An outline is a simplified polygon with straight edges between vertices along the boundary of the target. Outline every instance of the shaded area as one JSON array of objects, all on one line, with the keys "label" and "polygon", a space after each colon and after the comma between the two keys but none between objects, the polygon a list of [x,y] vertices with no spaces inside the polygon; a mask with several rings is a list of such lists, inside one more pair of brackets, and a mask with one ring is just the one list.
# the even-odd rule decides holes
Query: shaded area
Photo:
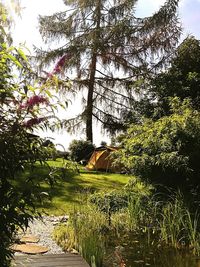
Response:
[{"label": "shaded area", "polygon": [[200,266],[200,262],[199,258],[191,254],[189,250],[177,249],[159,244],[154,238],[153,242],[148,239],[148,234],[144,233],[139,235],[137,234],[122,235],[117,237],[112,237],[108,242],[108,246],[103,266],[105,267],[124,266],[122,265],[118,265],[124,263],[126,267],[147,267],[145,266],[160,267],[162,266],[167,267],[196,267]]}]

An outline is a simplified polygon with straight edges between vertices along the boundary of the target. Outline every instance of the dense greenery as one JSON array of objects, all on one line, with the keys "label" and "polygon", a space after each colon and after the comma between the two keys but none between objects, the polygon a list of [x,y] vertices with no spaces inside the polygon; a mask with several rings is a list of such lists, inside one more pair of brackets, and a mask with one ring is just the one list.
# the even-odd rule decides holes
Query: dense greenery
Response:
[{"label": "dense greenery", "polygon": [[[45,41],[50,42],[63,39],[62,47],[47,51],[37,50],[42,67],[59,57],[58,61],[52,72],[38,82],[22,49],[11,46],[12,41],[9,32],[10,21],[5,7],[0,3],[0,169],[0,230],[1,234],[0,253],[0,266],[9,266],[12,254],[11,246],[19,229],[25,229],[34,216],[44,211],[57,215],[72,212],[69,222],[55,233],[55,239],[67,250],[75,248],[85,257],[91,266],[112,266],[105,259],[108,247],[115,247],[110,262],[114,263],[113,254],[119,259],[118,266],[125,266],[120,249],[113,241],[113,237],[120,243],[120,238],[142,237],[148,248],[158,248],[162,245],[200,255],[200,235],[199,214],[194,204],[186,201],[192,196],[198,204],[195,193],[200,184],[200,89],[199,84],[200,42],[192,37],[187,37],[178,48],[167,70],[157,73],[174,51],[180,34],[180,30],[176,13],[178,0],[169,0],[151,17],[141,19],[135,17],[135,8],[137,1],[95,1],[79,0],[70,2],[64,1],[68,10],[49,16],[39,17],[40,31]],[[71,92],[78,93],[82,90],[84,98],[82,113],[77,118],[64,121],[65,126],[78,126],[85,123],[87,141],[75,140],[69,146],[71,161],[62,160],[46,161],[49,157],[54,158],[56,150],[52,143],[32,134],[33,130],[41,125],[46,127],[48,120],[54,117],[53,108],[50,104],[52,93],[47,88],[59,86],[63,89],[69,89],[69,77],[58,80],[55,76],[69,75],[70,71],[73,77]],[[116,161],[134,178],[127,183],[130,177],[126,175],[80,171],[77,162],[87,161],[96,147],[92,144],[93,134],[93,118],[98,121],[112,133],[120,129],[125,131],[118,139],[121,148],[115,153]],[[156,184],[161,184],[164,189],[161,194]],[[49,200],[42,202],[43,197],[48,195]],[[169,191],[171,187],[175,188],[176,193]],[[75,205],[80,208],[76,212]],[[136,98],[137,94],[142,98]]]},{"label": "dense greenery", "polygon": [[[61,86],[65,88],[65,83],[72,74],[73,86],[73,93],[79,93],[83,90],[83,109],[80,115],[75,119],[66,121],[67,128],[71,122],[74,127],[80,127],[82,123],[86,124],[86,139],[93,142],[93,120],[95,119],[113,131],[121,125],[121,119],[126,109],[130,110],[135,99],[135,91],[129,86],[138,80],[142,75],[146,75],[152,69],[156,70],[163,65],[166,59],[174,49],[179,38],[181,30],[178,22],[177,13],[178,0],[167,0],[165,3],[156,13],[149,17],[141,18],[136,17],[136,5],[138,1],[107,1],[97,0],[93,2],[85,0],[71,2],[64,1],[67,9],[49,16],[41,16],[39,19],[41,35],[46,43],[56,43],[56,48],[45,51],[37,49],[39,61],[42,61],[42,66],[49,66],[50,62],[60,58],[52,73],[48,73],[48,78],[52,78],[53,75],[58,73],[65,74]],[[58,41],[61,41],[59,46]]]},{"label": "dense greenery", "polygon": [[116,124],[116,129],[112,127],[108,130],[112,133],[112,128],[115,132],[117,128],[125,131],[130,124],[141,124],[144,117],[153,119],[154,121],[160,118],[171,114],[170,99],[177,96],[182,101],[186,98],[190,98],[193,108],[199,110],[199,98],[200,94],[199,81],[199,63],[200,45],[200,41],[191,36],[190,36],[185,39],[179,45],[170,58],[169,65],[157,74],[150,75],[144,79],[138,79],[134,84],[134,89],[138,94],[138,99],[132,103],[132,109],[128,110],[124,109],[122,112],[123,114],[123,118],[120,123]]},{"label": "dense greenery", "polygon": [[90,141],[78,140],[73,140],[70,144],[69,146],[70,156],[73,161],[87,163],[87,162],[91,156],[95,148],[95,147]]},{"label": "dense greenery", "polygon": [[178,186],[194,186],[199,185],[200,173],[199,163],[200,157],[200,115],[198,111],[193,109],[187,100],[186,100],[181,104],[178,98],[174,98],[171,103],[171,107],[172,115],[163,117],[155,121],[148,119],[144,120],[143,124],[130,126],[126,134],[121,137],[121,143],[122,149],[117,152],[117,160],[123,163],[129,171],[147,181],[156,183],[160,183],[171,187]]}]

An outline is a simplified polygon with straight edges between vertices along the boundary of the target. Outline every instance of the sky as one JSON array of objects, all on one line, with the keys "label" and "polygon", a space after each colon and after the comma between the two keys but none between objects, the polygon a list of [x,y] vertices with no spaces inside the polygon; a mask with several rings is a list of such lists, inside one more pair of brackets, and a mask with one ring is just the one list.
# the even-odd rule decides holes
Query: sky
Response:
[{"label": "sky", "polygon": [[[14,33],[14,38],[17,43],[26,41],[26,45],[30,48],[34,44],[38,46],[42,46],[42,40],[37,27],[38,25],[38,15],[46,15],[55,13],[56,11],[60,11],[64,9],[65,5],[63,4],[63,0],[21,0],[22,12],[22,18],[17,20]],[[179,14],[181,22],[184,28],[184,34],[193,34],[196,38],[200,37],[199,27],[200,19],[200,0],[180,0],[179,9]],[[162,5],[166,1],[162,0],[139,0],[137,6],[137,12],[139,16],[146,16],[150,15]],[[8,2],[12,0],[10,0],[3,0]]]},{"label": "sky", "polygon": [[[33,44],[38,47],[44,47],[38,28],[38,15],[50,15],[58,11],[62,11],[65,7],[62,0],[20,0],[22,9],[21,14],[21,18],[15,16],[15,25],[13,29],[13,37],[15,45],[22,43],[26,45],[33,52]],[[200,22],[200,0],[180,0],[179,9],[179,15],[183,28],[183,34],[182,39],[188,35],[194,35],[196,39],[200,39],[200,32],[199,28]],[[162,0],[139,0],[136,8],[138,16],[142,17],[151,15],[154,12],[166,1]],[[76,135],[70,135],[64,131],[59,133],[57,132],[52,133],[48,131],[39,134],[43,137],[50,137],[54,138],[54,143],[61,144],[66,149],[71,141],[74,139],[84,138],[84,135],[74,136]],[[94,134],[94,141],[97,146],[103,141],[109,142],[109,137],[102,134],[100,134],[100,126],[95,125],[96,134]],[[71,110],[68,110],[68,115],[75,114],[76,107],[71,106]],[[1,0],[11,5],[12,0]],[[60,145],[60,149],[63,150],[63,149]]]}]

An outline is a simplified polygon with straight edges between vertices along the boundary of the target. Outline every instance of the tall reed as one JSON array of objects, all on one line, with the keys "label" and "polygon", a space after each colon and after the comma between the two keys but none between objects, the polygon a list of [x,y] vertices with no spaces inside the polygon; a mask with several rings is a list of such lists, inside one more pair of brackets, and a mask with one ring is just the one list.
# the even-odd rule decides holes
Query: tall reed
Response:
[{"label": "tall reed", "polygon": [[[65,228],[63,232],[63,235],[59,235],[59,228],[54,232],[54,236],[58,244],[60,242],[62,246],[65,245],[65,250],[70,250],[74,248],[79,251],[79,252],[92,267],[102,267],[103,258],[105,250],[104,232],[106,228],[107,221],[106,216],[102,213],[96,210],[95,207],[89,206],[83,208],[79,208],[79,210],[74,209],[74,210],[70,215],[70,219],[67,225],[64,226]],[[63,236],[66,241],[64,244],[63,240]]]},{"label": "tall reed", "polygon": [[166,244],[171,245],[176,248],[185,248],[192,249],[194,254],[200,254],[200,248],[199,241],[200,243],[199,222],[199,216],[197,211],[193,216],[184,203],[183,197],[179,191],[176,195],[163,206],[161,211],[159,223],[160,233],[160,239],[166,243]]}]

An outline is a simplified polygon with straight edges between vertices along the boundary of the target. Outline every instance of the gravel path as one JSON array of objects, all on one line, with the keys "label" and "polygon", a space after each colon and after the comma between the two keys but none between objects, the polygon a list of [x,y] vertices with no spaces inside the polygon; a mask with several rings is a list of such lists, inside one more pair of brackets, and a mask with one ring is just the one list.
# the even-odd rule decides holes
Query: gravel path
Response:
[{"label": "gravel path", "polygon": [[[49,250],[46,254],[59,254],[64,253],[61,248],[57,245],[55,241],[53,241],[51,236],[55,226],[59,224],[61,222],[65,222],[68,220],[68,216],[43,216],[42,219],[34,219],[29,225],[29,227],[26,232],[28,236],[29,235],[32,235],[37,237],[41,240],[36,244],[41,245],[46,247],[50,249]],[[20,254],[18,253],[17,253],[18,255]]]}]

